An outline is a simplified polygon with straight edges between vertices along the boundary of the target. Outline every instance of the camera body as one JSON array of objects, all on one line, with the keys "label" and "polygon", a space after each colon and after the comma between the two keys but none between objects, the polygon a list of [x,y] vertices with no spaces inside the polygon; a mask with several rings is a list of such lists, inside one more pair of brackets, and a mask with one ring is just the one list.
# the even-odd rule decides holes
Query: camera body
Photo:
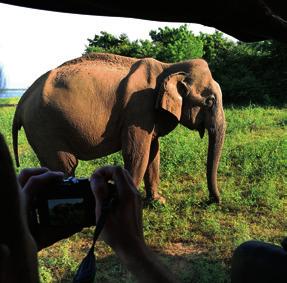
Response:
[{"label": "camera body", "polygon": [[90,187],[90,182],[88,178],[82,178],[68,177],[70,178],[64,179],[62,183],[41,195],[41,198],[38,198],[35,204],[32,214],[33,222],[45,226],[58,226],[65,227],[78,226],[87,227],[95,224],[95,202],[93,194]]}]

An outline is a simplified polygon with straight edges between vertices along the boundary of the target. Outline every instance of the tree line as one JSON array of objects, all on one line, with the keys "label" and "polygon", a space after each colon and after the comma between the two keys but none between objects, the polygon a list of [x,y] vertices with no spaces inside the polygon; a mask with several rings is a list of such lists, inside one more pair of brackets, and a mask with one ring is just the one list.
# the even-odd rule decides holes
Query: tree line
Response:
[{"label": "tree line", "polygon": [[230,104],[248,104],[252,103],[256,104],[265,105],[286,104],[287,74],[287,45],[279,42],[269,40],[251,43],[230,40],[218,31],[212,34],[201,33],[196,35],[188,29],[187,25],[183,25],[177,28],[167,27],[149,31],[150,40],[137,40],[131,41],[125,33],[117,36],[102,31],[100,35],[96,34],[93,39],[88,39],[88,45],[86,46],[85,53],[94,52],[107,52],[127,56],[139,58],[151,57],[163,62],[172,63],[197,58],[204,58],[208,63],[215,79],[220,83],[224,97],[224,102]]}]

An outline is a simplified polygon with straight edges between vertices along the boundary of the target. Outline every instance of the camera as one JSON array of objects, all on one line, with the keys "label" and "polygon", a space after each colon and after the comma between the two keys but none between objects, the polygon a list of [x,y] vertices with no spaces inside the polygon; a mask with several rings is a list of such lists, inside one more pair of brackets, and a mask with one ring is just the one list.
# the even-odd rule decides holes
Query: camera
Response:
[{"label": "camera", "polygon": [[70,177],[63,180],[61,184],[57,185],[41,195],[42,196],[35,201],[33,211],[31,212],[30,219],[33,223],[44,226],[78,226],[87,227],[95,224],[95,202],[93,194],[90,187],[90,182],[88,178],[80,178]]}]

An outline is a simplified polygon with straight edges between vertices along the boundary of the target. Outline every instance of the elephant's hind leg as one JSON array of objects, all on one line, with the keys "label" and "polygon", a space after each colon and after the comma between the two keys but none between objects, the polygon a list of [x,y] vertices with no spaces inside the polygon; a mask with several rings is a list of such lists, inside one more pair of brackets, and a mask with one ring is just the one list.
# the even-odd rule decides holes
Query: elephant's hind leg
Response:
[{"label": "elephant's hind leg", "polygon": [[61,151],[56,151],[54,152],[49,152],[38,154],[37,155],[40,161],[42,167],[43,166],[48,168],[51,170],[64,172],[66,177],[69,176],[74,176],[75,174],[75,170],[78,164],[78,161],[76,157],[72,154],[67,152]]}]

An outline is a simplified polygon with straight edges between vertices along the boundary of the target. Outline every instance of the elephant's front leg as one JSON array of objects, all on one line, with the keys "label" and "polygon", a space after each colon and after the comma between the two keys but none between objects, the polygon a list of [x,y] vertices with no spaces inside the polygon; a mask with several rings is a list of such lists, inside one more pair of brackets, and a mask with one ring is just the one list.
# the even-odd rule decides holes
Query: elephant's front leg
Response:
[{"label": "elephant's front leg", "polygon": [[151,142],[151,134],[144,130],[134,126],[130,126],[127,132],[123,134],[122,139],[122,151],[125,167],[130,173],[133,179],[135,186],[138,188],[142,180],[146,171],[149,159],[150,150]]},{"label": "elephant's front leg", "polygon": [[151,144],[148,164],[147,169],[144,176],[144,180],[146,193],[146,199],[148,202],[153,200],[157,200],[161,203],[165,203],[165,198],[161,196],[158,192],[159,179],[160,169],[160,156],[159,143],[158,139],[154,139]]}]

